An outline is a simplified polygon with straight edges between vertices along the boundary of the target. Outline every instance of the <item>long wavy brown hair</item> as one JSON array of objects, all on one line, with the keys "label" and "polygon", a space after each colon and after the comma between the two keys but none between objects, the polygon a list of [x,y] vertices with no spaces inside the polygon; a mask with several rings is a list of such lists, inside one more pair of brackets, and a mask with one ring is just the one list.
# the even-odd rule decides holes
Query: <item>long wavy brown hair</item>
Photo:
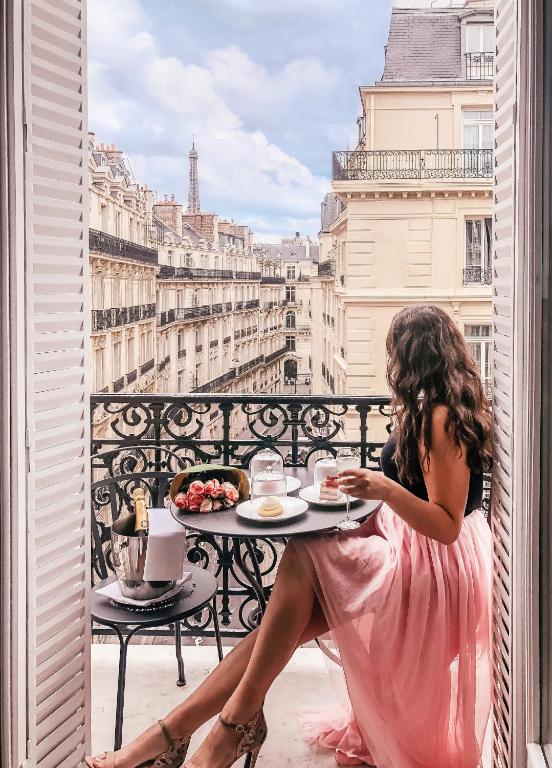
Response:
[{"label": "long wavy brown hair", "polygon": [[[484,392],[478,371],[461,333],[447,313],[434,305],[414,305],[403,309],[393,318],[386,342],[388,356],[387,369],[387,380],[393,394],[392,409],[397,428],[397,442],[394,457],[399,477],[404,482],[414,483],[422,478],[421,467],[429,469],[429,453],[431,449],[432,415],[434,407],[441,403],[449,409],[445,428],[458,447],[464,446],[468,467],[477,472],[486,471],[491,465],[491,423],[490,404]],[[421,463],[419,457],[419,443],[421,439],[424,448]]]}]

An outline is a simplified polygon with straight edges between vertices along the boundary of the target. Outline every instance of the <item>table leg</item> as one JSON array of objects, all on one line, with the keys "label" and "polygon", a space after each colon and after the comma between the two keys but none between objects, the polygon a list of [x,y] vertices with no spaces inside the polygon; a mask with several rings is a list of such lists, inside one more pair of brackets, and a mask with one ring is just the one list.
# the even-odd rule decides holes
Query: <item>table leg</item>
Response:
[{"label": "table leg", "polygon": [[[260,615],[261,619],[266,607],[266,602],[260,569],[255,556],[254,547],[252,543],[249,539],[240,539],[236,537],[233,540],[233,554],[235,563],[246,580],[252,588],[258,601]],[[241,546],[242,542],[246,548],[251,562],[251,571],[247,566],[241,552]]]},{"label": "table leg", "polygon": [[186,681],[182,653],[182,633],[180,620],[175,622],[175,648],[177,660],[178,672],[177,686],[181,687],[186,685]]},{"label": "table leg", "polygon": [[126,676],[127,654],[129,642],[134,632],[130,632],[125,638],[117,626],[112,626],[118,636],[120,645],[119,665],[117,694],[115,720],[114,751],[120,750],[122,743],[122,738]]}]

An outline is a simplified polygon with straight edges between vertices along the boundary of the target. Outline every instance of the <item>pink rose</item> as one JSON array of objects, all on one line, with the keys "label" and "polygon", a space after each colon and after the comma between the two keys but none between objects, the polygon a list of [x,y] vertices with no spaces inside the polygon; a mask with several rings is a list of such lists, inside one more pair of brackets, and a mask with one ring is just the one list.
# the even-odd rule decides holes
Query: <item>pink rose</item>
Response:
[{"label": "pink rose", "polygon": [[213,502],[209,498],[205,498],[201,503],[199,510],[201,513],[206,513],[212,511],[213,506]]},{"label": "pink rose", "polygon": [[212,506],[213,511],[218,511],[223,508],[223,504],[222,501],[218,500],[214,500]]},{"label": "pink rose", "polygon": [[204,487],[205,487],[202,481],[198,480],[194,480],[190,485],[188,489],[189,492],[196,494],[200,494],[204,493]]},{"label": "pink rose", "polygon": [[219,484],[212,492],[210,495],[212,499],[219,499],[224,498],[225,494],[225,490],[223,486]]},{"label": "pink rose", "polygon": [[200,494],[188,492],[187,497],[187,508],[191,511],[195,511],[193,512],[199,511],[201,503],[204,501],[204,495]]},{"label": "pink rose", "polygon": [[219,481],[215,478],[214,478],[207,481],[204,486],[204,491],[206,495],[211,496],[214,492],[220,485]]},{"label": "pink rose", "polygon": [[239,493],[237,489],[229,482],[225,482],[222,486],[224,489],[226,499],[233,503],[237,502],[239,498]]},{"label": "pink rose", "polygon": [[174,501],[174,503],[176,507],[182,509],[182,508],[186,508],[187,504],[187,494],[183,493],[184,492],[180,492],[175,496]]}]

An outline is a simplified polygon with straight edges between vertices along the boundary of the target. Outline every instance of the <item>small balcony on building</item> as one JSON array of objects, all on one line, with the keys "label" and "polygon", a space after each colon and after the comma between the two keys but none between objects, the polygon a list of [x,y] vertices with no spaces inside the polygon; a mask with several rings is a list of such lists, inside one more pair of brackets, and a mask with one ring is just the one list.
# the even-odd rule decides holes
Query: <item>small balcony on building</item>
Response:
[{"label": "small balcony on building", "polygon": [[463,271],[463,281],[464,285],[474,285],[478,284],[485,285],[492,285],[492,269],[477,265],[475,266],[466,266]]},{"label": "small balcony on building", "polygon": [[348,151],[337,151],[333,153],[333,180],[337,181],[438,180],[492,179],[494,170],[492,149],[404,149],[406,150]]},{"label": "small balcony on building", "polygon": [[276,275],[261,275],[261,284],[266,284],[268,285],[273,284],[280,285],[285,284],[285,277]]},{"label": "small balcony on building", "polygon": [[93,309],[91,315],[91,328],[92,332],[104,332],[114,328],[138,322],[155,318],[156,307],[154,303],[149,304],[104,309]]},{"label": "small balcony on building", "polygon": [[467,80],[493,80],[495,72],[495,55],[493,51],[487,52],[470,52],[465,54],[465,75]]},{"label": "small balcony on building", "polygon": [[158,250],[144,246],[98,230],[89,229],[89,251],[105,255],[144,263],[154,265],[158,264]]},{"label": "small balcony on building", "polygon": [[335,273],[335,263],[330,260],[318,263],[318,275],[325,277],[333,277]]}]

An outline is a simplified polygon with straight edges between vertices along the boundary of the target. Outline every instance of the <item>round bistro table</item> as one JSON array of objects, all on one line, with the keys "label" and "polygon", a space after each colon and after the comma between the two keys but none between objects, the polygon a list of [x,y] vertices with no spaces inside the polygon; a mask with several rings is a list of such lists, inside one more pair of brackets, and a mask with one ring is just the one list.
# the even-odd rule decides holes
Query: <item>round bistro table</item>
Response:
[{"label": "round bistro table", "polygon": [[[267,540],[282,540],[286,541],[290,538],[310,534],[331,534],[338,531],[336,526],[345,516],[345,506],[332,508],[309,504],[309,508],[301,516],[279,523],[276,518],[269,523],[261,522],[250,522],[238,516],[235,508],[222,511],[203,514],[182,512],[172,505],[171,509],[174,519],[192,531],[225,537],[231,541],[234,562],[252,589],[257,599],[261,616],[265,612],[267,600],[262,582],[261,572],[255,553],[254,543],[256,539]],[[371,501],[357,500],[350,504],[350,518],[362,523],[381,506],[382,501]],[[312,473],[306,468],[284,467],[285,474],[299,478],[302,482],[302,488],[312,483]],[[288,495],[298,496],[298,490]],[[246,552],[246,558],[242,553],[242,545]],[[247,557],[251,567],[246,562]]]}]

